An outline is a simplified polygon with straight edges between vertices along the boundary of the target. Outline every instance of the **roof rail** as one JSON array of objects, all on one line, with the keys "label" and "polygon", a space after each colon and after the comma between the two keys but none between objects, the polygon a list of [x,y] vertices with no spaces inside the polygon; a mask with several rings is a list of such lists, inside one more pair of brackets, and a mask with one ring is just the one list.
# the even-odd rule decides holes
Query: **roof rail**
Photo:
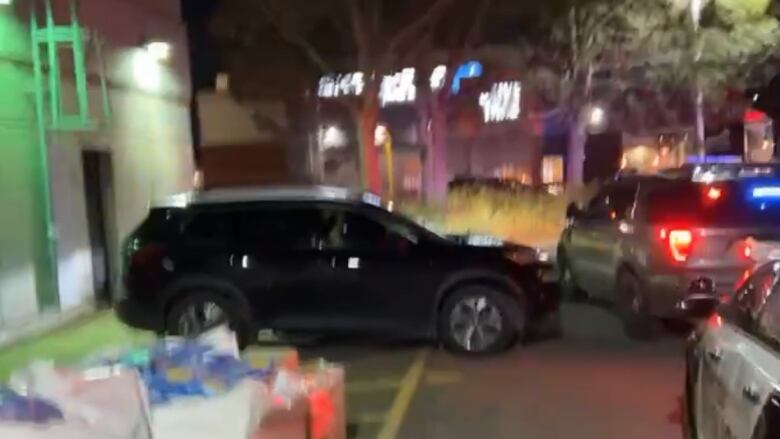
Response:
[{"label": "roof rail", "polygon": [[341,187],[327,186],[260,186],[256,187],[240,187],[215,189],[177,194],[166,198],[159,203],[155,204],[156,207],[184,207],[191,205],[221,204],[242,202],[286,200],[361,200],[364,196],[363,192]]}]

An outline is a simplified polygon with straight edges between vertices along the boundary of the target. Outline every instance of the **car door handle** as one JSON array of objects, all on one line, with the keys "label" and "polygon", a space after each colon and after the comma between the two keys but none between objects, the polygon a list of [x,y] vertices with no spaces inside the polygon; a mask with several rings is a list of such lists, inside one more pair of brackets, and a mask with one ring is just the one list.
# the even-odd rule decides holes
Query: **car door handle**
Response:
[{"label": "car door handle", "polygon": [[751,386],[747,386],[743,388],[743,397],[748,401],[753,404],[758,404],[760,401],[760,397],[759,393],[755,387]]},{"label": "car door handle", "polygon": [[707,352],[707,356],[709,360],[715,363],[720,363],[723,358],[723,354],[722,351],[718,350],[708,350]]}]

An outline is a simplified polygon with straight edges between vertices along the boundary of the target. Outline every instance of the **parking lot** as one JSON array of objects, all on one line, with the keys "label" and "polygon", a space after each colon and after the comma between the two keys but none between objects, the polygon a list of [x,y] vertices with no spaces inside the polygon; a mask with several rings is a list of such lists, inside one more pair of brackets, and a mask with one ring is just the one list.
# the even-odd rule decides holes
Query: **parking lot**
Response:
[{"label": "parking lot", "polygon": [[459,358],[429,346],[388,343],[329,342],[303,349],[304,357],[324,357],[347,365],[347,394],[349,434],[351,438],[412,438],[596,438],[603,439],[636,437],[665,439],[681,437],[680,413],[683,373],[682,340],[668,335],[652,342],[640,343],[626,339],[617,320],[608,310],[590,305],[566,304],[564,310],[564,337],[516,347],[510,352],[495,357],[479,358]]}]

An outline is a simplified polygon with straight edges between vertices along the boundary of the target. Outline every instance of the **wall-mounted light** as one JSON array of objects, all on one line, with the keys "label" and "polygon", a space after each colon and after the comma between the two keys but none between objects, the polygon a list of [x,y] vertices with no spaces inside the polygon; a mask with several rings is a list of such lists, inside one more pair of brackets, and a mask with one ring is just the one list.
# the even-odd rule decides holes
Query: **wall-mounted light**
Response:
[{"label": "wall-mounted light", "polygon": [[0,0],[0,6],[8,6],[12,4],[13,2],[13,0]]},{"label": "wall-mounted light", "polygon": [[157,61],[166,61],[171,58],[172,50],[172,45],[167,42],[159,40],[147,40],[143,46],[149,56],[153,59]]}]

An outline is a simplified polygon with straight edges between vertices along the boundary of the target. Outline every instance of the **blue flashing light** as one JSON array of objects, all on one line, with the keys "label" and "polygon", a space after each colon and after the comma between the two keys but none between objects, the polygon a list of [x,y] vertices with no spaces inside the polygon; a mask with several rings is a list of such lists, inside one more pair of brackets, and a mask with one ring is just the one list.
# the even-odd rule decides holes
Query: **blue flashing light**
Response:
[{"label": "blue flashing light", "polygon": [[720,156],[706,156],[703,158],[699,156],[689,156],[686,161],[687,163],[692,164],[735,164],[742,163],[743,161],[742,157],[737,155],[722,155]]},{"label": "blue flashing light", "polygon": [[780,199],[780,186],[757,186],[752,189],[751,193],[753,199]]},{"label": "blue flashing light", "polygon": [[466,79],[481,77],[484,69],[482,64],[478,61],[469,61],[461,65],[458,69],[457,69],[452,82],[452,93],[456,94],[460,92],[461,80]]}]

